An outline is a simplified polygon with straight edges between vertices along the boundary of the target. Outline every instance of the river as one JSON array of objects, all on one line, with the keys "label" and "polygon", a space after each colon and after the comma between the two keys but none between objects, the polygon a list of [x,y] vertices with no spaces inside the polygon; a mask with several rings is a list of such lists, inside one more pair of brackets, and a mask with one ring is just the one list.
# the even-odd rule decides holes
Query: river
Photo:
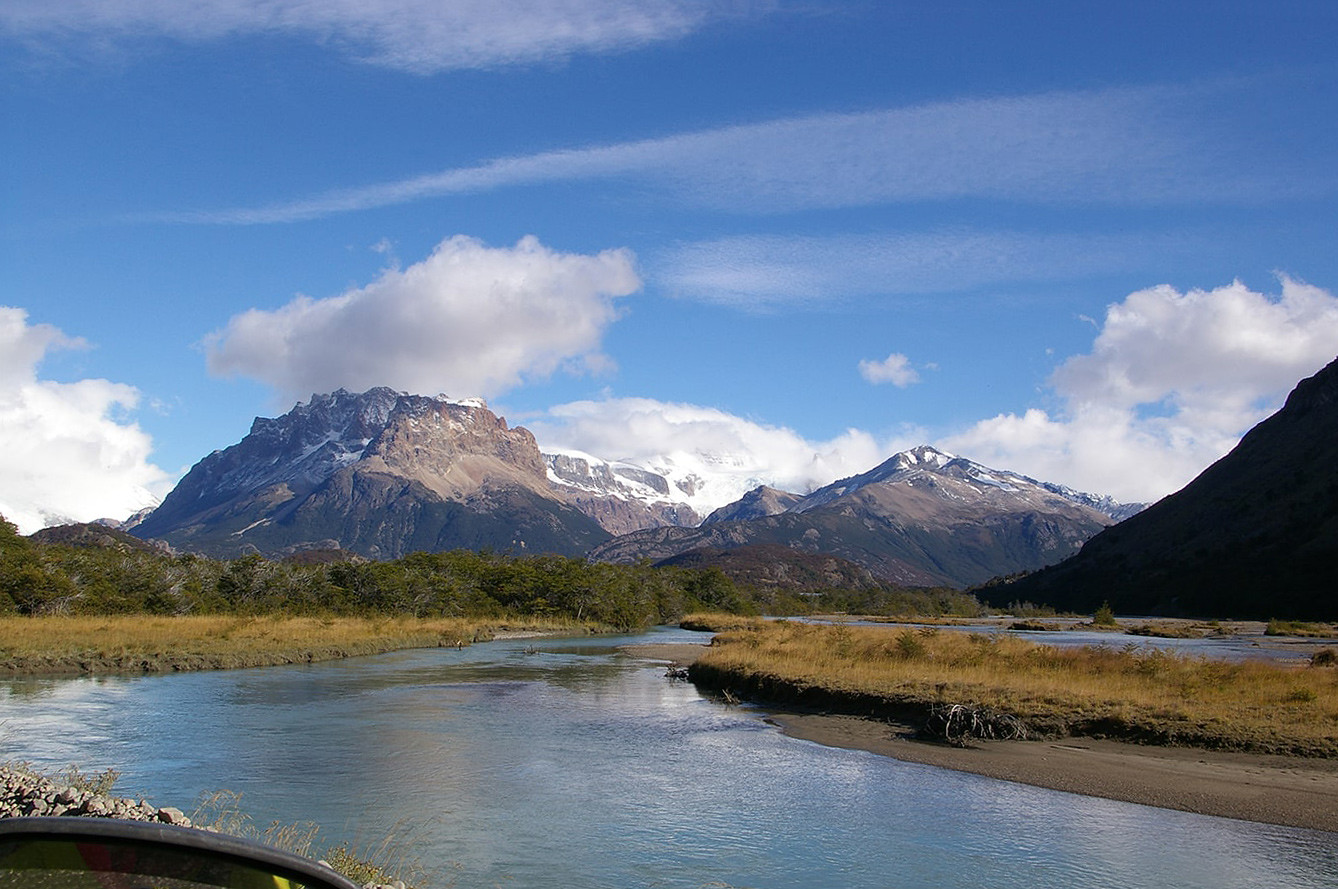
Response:
[{"label": "river", "polygon": [[1201,887],[1205,889],[1338,887],[1338,834],[1274,827],[1050,791],[789,739],[748,707],[730,707],[702,698],[690,684],[666,679],[663,665],[621,655],[614,646],[636,641],[697,641],[696,634],[664,629],[633,637],[496,641],[466,648],[417,650],[311,665],[140,677],[0,681],[0,758],[26,760],[44,769],[120,770],[117,792],[190,811],[199,795],[223,788],[242,794],[242,805],[260,824],[317,821],[325,838],[369,846],[390,833],[433,875],[431,885],[469,887],[859,887]]}]

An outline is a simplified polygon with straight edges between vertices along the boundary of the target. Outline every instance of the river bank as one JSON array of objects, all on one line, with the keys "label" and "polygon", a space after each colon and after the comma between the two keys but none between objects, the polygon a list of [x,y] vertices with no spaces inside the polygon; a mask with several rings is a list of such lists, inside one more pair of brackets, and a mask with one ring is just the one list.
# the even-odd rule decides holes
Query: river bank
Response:
[{"label": "river bank", "polygon": [[[909,722],[780,707],[761,702],[767,720],[792,737],[829,746],[861,750],[906,761],[1050,789],[1208,815],[1338,833],[1338,760],[1143,744],[1078,737],[1044,740],[974,741],[963,747],[917,738],[919,727]],[[626,653],[686,668],[711,649],[707,644],[646,645],[626,646]]]},{"label": "river bank", "polygon": [[558,621],[396,617],[392,618],[263,616],[179,616],[121,615],[78,617],[0,617],[0,677],[149,674],[300,664],[378,654],[413,648],[463,647],[476,642],[554,633],[578,634],[597,631],[592,624]]},{"label": "river bank", "polygon": [[862,750],[910,762],[950,769],[1050,789],[1208,815],[1338,833],[1338,760],[1218,751],[1184,747],[1161,747],[1106,740],[1075,738],[1052,741],[977,741],[964,748],[913,739],[914,728],[859,717],[774,711],[767,718],[792,737],[830,746]]}]

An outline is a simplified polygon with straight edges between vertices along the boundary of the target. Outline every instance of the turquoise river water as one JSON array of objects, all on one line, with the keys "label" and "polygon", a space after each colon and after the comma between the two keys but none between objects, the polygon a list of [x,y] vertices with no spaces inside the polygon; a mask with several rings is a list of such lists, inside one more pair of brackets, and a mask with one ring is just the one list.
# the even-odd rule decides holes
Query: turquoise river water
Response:
[{"label": "turquoise river water", "polygon": [[52,771],[76,762],[85,771],[113,767],[123,773],[116,792],[190,810],[202,793],[225,788],[242,794],[242,805],[260,824],[317,821],[325,838],[368,845],[391,832],[408,841],[410,855],[433,872],[432,885],[470,887],[803,887],[970,887],[1201,887],[1205,889],[1338,887],[1338,834],[1275,827],[1048,791],[786,738],[755,710],[708,701],[688,683],[666,680],[663,665],[619,654],[617,644],[697,640],[682,630],[659,630],[633,637],[496,641],[467,648],[419,650],[312,665],[143,677],[0,681],[0,759],[22,759]]}]

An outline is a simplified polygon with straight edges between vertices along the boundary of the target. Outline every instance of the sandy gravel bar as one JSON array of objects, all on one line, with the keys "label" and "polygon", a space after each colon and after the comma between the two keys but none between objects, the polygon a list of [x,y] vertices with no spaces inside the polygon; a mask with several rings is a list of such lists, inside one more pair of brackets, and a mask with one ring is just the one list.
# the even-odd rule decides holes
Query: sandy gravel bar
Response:
[{"label": "sandy gravel bar", "polygon": [[[1210,815],[1338,833],[1338,760],[1213,751],[1194,748],[1159,747],[1081,738],[1046,741],[982,741],[965,748],[913,739],[914,727],[849,716],[770,711],[768,720],[793,737],[835,747],[863,750],[903,760],[1051,789]],[[691,663],[707,645],[653,643],[624,646],[626,654],[683,666]]]},{"label": "sandy gravel bar", "polygon": [[831,746],[864,750],[906,761],[942,767],[1051,789],[1215,816],[1338,832],[1338,761],[1153,746],[1077,738],[1054,741],[980,741],[966,749],[903,737],[908,728],[855,717],[810,714],[776,713],[768,718],[791,736]]}]

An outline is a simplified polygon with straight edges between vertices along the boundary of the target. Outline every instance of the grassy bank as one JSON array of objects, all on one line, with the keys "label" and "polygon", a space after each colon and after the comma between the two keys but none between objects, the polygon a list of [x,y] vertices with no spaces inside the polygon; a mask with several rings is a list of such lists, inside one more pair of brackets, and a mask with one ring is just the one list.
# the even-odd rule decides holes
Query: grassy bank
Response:
[{"label": "grassy bank", "polygon": [[590,632],[594,626],[570,621],[530,619],[506,622],[477,619],[434,618],[280,617],[124,615],[120,616],[90,616],[0,617],[0,674],[142,673],[247,667],[312,662],[412,648],[466,645],[506,632]]},{"label": "grassy bank", "polygon": [[800,704],[868,716],[924,721],[938,708],[958,704],[1005,713],[1022,720],[1031,736],[1093,736],[1156,743],[1329,757],[1338,756],[1338,670],[1325,667],[1294,668],[1256,662],[1234,663],[1182,657],[1158,651],[1052,647],[1006,636],[905,628],[821,626],[777,622],[724,632],[691,669],[694,681],[757,700]]}]

